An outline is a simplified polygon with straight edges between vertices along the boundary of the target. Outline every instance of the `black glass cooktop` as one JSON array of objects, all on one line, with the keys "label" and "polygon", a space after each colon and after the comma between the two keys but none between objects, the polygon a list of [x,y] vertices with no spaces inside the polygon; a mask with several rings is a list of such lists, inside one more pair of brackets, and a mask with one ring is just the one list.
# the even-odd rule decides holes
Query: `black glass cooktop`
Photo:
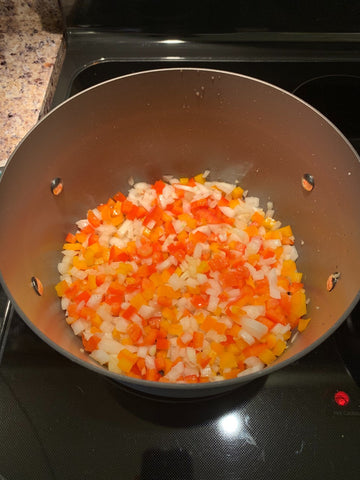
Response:
[{"label": "black glass cooktop", "polygon": [[254,478],[259,479],[316,479],[322,476],[328,479],[346,478],[357,480],[360,469],[359,444],[360,420],[360,389],[347,370],[338,346],[339,339],[346,341],[348,330],[346,326],[306,357],[288,367],[227,394],[200,400],[175,400],[152,397],[133,392],[64,358],[35,336],[15,314],[9,333],[0,371],[0,446],[0,473],[8,480],[30,479],[122,479],[193,480]]},{"label": "black glass cooktop", "polygon": [[[3,356],[0,368],[0,479],[14,480],[31,479],[88,480],[109,479],[142,480],[277,479],[358,479],[360,470],[359,440],[360,436],[360,347],[359,306],[336,333],[307,356],[280,371],[217,397],[195,400],[177,400],[146,396],[129,390],[62,357],[36,336],[17,315],[13,315],[7,338],[3,343]],[[302,52],[302,60],[297,61],[297,46],[290,56],[287,44],[271,53],[266,47],[261,53],[256,45],[248,51],[241,46],[230,54],[216,57],[216,47],[209,62],[199,56],[200,46],[187,44],[187,48],[198,53],[195,59],[185,55],[179,60],[168,60],[179,50],[162,52],[160,44],[153,45],[151,39],[143,44],[143,59],[135,45],[127,51],[120,40],[112,39],[108,51],[104,39],[101,48],[91,35],[78,39],[69,35],[67,55],[54,100],[53,107],[67,97],[100,81],[129,72],[165,66],[204,66],[243,73],[261,78],[294,92],[321,110],[347,135],[355,147],[359,146],[359,123],[356,116],[360,86],[360,55],[339,55],[340,47],[333,46],[334,56],[328,46],[318,62],[315,55],[306,58],[307,47]],[[3,310],[6,298],[2,291],[0,303]]]}]

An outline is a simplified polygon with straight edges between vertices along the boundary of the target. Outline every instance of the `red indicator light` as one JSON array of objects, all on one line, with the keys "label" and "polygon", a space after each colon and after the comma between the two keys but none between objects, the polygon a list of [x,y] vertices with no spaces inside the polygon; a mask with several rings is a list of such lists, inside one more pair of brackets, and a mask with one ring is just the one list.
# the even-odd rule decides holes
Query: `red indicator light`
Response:
[{"label": "red indicator light", "polygon": [[335,393],[334,398],[335,402],[340,406],[342,407],[347,405],[349,403],[350,399],[349,395],[345,392],[343,391],[339,391]]}]

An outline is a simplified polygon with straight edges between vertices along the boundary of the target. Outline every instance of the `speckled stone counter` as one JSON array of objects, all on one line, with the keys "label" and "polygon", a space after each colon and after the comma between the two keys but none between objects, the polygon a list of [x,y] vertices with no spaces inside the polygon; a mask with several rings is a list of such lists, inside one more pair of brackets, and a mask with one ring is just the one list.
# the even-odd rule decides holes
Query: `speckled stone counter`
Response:
[{"label": "speckled stone counter", "polygon": [[5,165],[10,155],[20,141],[46,111],[51,100],[64,53],[61,14],[56,0],[35,0],[31,1],[13,0],[0,0],[0,166]]}]

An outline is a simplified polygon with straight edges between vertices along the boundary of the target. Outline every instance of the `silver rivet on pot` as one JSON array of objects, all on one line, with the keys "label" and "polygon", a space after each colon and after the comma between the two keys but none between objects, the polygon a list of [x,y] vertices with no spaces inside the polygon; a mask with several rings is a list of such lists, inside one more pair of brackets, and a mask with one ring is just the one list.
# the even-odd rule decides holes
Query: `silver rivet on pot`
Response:
[{"label": "silver rivet on pot", "polygon": [[329,292],[333,290],[340,277],[340,273],[338,272],[334,272],[328,277],[326,285],[327,289]]},{"label": "silver rivet on pot", "polygon": [[32,278],[31,276],[31,283],[34,290],[37,294],[37,295],[42,296],[44,291],[43,285],[42,283],[37,277],[33,276]]},{"label": "silver rivet on pot", "polygon": [[313,190],[315,185],[314,178],[311,174],[307,173],[305,173],[302,178],[302,180],[301,182],[304,189],[309,192]]},{"label": "silver rivet on pot", "polygon": [[53,179],[51,183],[51,192],[55,195],[57,196],[58,195],[63,191],[63,182],[61,178],[57,177]]}]

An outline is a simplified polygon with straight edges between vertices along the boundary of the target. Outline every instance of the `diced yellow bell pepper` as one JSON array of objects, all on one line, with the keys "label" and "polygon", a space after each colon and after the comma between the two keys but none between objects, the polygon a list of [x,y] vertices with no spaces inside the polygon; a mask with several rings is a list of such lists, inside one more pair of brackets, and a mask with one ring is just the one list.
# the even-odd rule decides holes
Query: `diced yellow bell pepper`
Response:
[{"label": "diced yellow bell pepper", "polygon": [[292,282],[299,283],[301,282],[302,278],[302,273],[298,272],[294,272],[291,276],[290,278]]},{"label": "diced yellow bell pepper", "polygon": [[152,282],[155,288],[156,288],[161,285],[161,273],[159,272],[154,272],[154,273],[150,275],[150,279]]},{"label": "diced yellow bell pepper", "polygon": [[97,287],[96,279],[96,275],[92,274],[89,274],[87,280],[87,287],[90,291],[96,289]]},{"label": "diced yellow bell pepper", "polygon": [[133,267],[132,265],[128,263],[122,263],[124,262],[120,263],[117,269],[116,270],[117,274],[119,274],[128,275],[128,274],[133,272]]},{"label": "diced yellow bell pepper", "polygon": [[110,221],[112,225],[116,226],[116,227],[120,226],[123,222],[124,221],[124,217],[122,213],[119,214],[114,216],[112,216]]},{"label": "diced yellow bell pepper", "polygon": [[208,262],[202,260],[197,268],[197,272],[200,273],[207,273],[210,269]]},{"label": "diced yellow bell pepper", "polygon": [[307,327],[309,323],[311,320],[311,318],[306,319],[302,318],[300,318],[297,329],[298,329],[299,332],[303,332]]},{"label": "diced yellow bell pepper", "polygon": [[79,256],[75,255],[73,258],[73,266],[80,270],[85,270],[88,268],[88,264],[87,264],[86,260],[81,260],[80,261]]},{"label": "diced yellow bell pepper", "polygon": [[251,219],[252,222],[256,222],[260,227],[264,222],[264,215],[259,212],[260,211],[255,211],[252,216]]},{"label": "diced yellow bell pepper", "polygon": [[170,286],[161,284],[157,289],[156,292],[159,297],[166,297],[170,299],[176,299],[180,297],[182,292],[176,291]]},{"label": "diced yellow bell pepper", "polygon": [[302,277],[301,273],[296,271],[296,265],[294,261],[292,260],[284,260],[283,263],[282,267],[281,274],[287,277],[290,281],[295,282],[301,282]]},{"label": "diced yellow bell pepper", "polygon": [[306,314],[307,310],[306,305],[306,299],[305,292],[302,290],[297,290],[292,296],[291,294],[290,318],[290,322],[293,322],[301,317]]},{"label": "diced yellow bell pepper", "polygon": [[269,217],[266,217],[264,220],[263,225],[266,229],[271,230],[273,229],[276,223],[276,222],[273,218]]},{"label": "diced yellow bell pepper", "polygon": [[137,359],[137,354],[133,353],[126,349],[124,349],[119,352],[118,357],[118,367],[123,371],[128,374],[135,363],[136,363]]},{"label": "diced yellow bell pepper", "polygon": [[256,225],[252,224],[250,225],[249,225],[244,229],[247,233],[250,236],[248,237],[253,237],[258,235],[258,227]]},{"label": "diced yellow bell pepper", "polygon": [[287,346],[286,342],[282,341],[283,340],[278,340],[272,351],[274,355],[279,356],[284,352]]},{"label": "diced yellow bell pepper", "polygon": [[167,283],[171,275],[171,273],[167,270],[163,270],[161,273],[161,282],[165,284],[166,283]]},{"label": "diced yellow bell pepper", "polygon": [[239,204],[239,200],[234,198],[229,201],[229,205],[228,206],[233,209],[237,207],[236,206],[240,205]]},{"label": "diced yellow bell pepper", "polygon": [[249,263],[252,265],[253,265],[257,264],[258,260],[259,262],[260,256],[259,254],[252,254],[248,256],[247,261]]},{"label": "diced yellow bell pepper", "polygon": [[188,237],[188,233],[184,230],[179,233],[178,233],[177,237],[178,235],[178,240],[181,242],[186,241]]},{"label": "diced yellow bell pepper", "polygon": [[210,344],[212,351],[216,353],[217,354],[222,354],[224,351],[225,346],[221,344],[214,341]]},{"label": "diced yellow bell pepper", "polygon": [[234,354],[235,355],[239,354],[240,352],[239,346],[235,343],[231,343],[233,344],[228,345],[227,349],[228,351],[229,352]]},{"label": "diced yellow bell pepper", "polygon": [[291,332],[290,330],[284,334],[283,333],[283,337],[284,341],[288,340],[291,336]]},{"label": "diced yellow bell pepper", "polygon": [[183,333],[183,328],[181,324],[179,323],[174,323],[176,324],[171,324],[168,329],[168,333],[171,335],[179,336],[180,337]]},{"label": "diced yellow bell pepper", "polygon": [[66,243],[63,245],[63,249],[66,250],[73,250],[78,251],[82,249],[82,245],[79,243]]},{"label": "diced yellow bell pepper", "polygon": [[143,293],[136,293],[130,300],[130,304],[136,308],[138,310],[147,302],[142,294]]},{"label": "diced yellow bell pepper", "polygon": [[145,300],[147,301],[151,300],[154,296],[155,292],[155,287],[153,286],[147,286],[145,290],[142,291],[142,294]]},{"label": "diced yellow bell pepper", "polygon": [[281,233],[282,236],[289,237],[293,236],[293,233],[291,228],[290,225],[286,225],[288,226],[282,227],[277,231]]},{"label": "diced yellow bell pepper", "polygon": [[164,307],[162,310],[162,315],[163,317],[171,322],[176,322],[177,320],[176,309],[174,308]]},{"label": "diced yellow bell pepper", "polygon": [[216,242],[212,242],[210,245],[210,247],[211,251],[216,253],[217,252],[220,250],[220,247],[218,243]]},{"label": "diced yellow bell pepper", "polygon": [[206,180],[203,175],[202,173],[197,175],[194,178],[195,181],[199,183],[204,184]]},{"label": "diced yellow bell pepper", "polygon": [[237,362],[234,353],[227,351],[226,351],[220,354],[220,368],[223,369],[232,368],[236,368],[237,366]]},{"label": "diced yellow bell pepper", "polygon": [[278,339],[275,334],[270,333],[266,335],[265,340],[267,345],[269,349],[273,349],[278,341]]},{"label": "diced yellow bell pepper", "polygon": [[271,350],[267,349],[264,349],[259,355],[260,360],[266,364],[267,366],[276,360],[276,356],[275,355]]},{"label": "diced yellow bell pepper", "polygon": [[91,319],[91,323],[93,326],[100,327],[101,323],[102,325],[102,320],[100,316],[99,315],[95,313],[95,315],[93,315]]},{"label": "diced yellow bell pepper", "polygon": [[64,296],[65,292],[69,287],[69,285],[65,280],[61,280],[55,287],[55,291],[56,290],[58,296],[60,297]]},{"label": "diced yellow bell pepper", "polygon": [[115,327],[112,332],[112,337],[116,340],[120,340],[122,335],[122,334],[119,330],[118,331]]},{"label": "diced yellow bell pepper", "polygon": [[186,223],[189,228],[194,229],[195,229],[197,225],[197,221],[190,215],[186,213],[178,215],[178,219]]},{"label": "diced yellow bell pepper", "polygon": [[231,195],[233,199],[237,199],[241,198],[244,192],[244,190],[239,186],[238,186],[234,188],[234,189],[231,193]]},{"label": "diced yellow bell pepper", "polygon": [[[279,233],[279,230],[270,230],[266,232],[264,238],[267,239],[276,239],[280,240],[282,239],[282,235],[280,231]],[[264,222],[265,225],[266,223],[267,218]]]}]

